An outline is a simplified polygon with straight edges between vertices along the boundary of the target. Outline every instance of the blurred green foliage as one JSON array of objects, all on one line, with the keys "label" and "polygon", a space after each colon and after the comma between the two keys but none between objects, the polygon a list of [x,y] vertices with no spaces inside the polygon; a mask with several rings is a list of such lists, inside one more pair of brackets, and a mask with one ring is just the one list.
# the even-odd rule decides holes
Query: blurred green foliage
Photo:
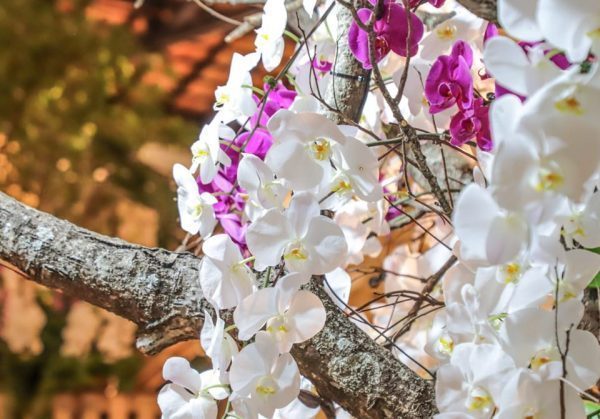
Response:
[{"label": "blurred green foliage", "polygon": [[[165,92],[143,80],[148,70],[162,58],[146,53],[126,25],[116,26],[86,20],[85,11],[88,0],[1,0],[0,5],[0,190],[30,198],[28,202],[58,216],[107,234],[115,234],[118,222],[112,209],[124,197],[155,209],[160,216],[158,244],[173,247],[178,229],[174,191],[169,188],[169,180],[136,159],[136,152],[147,142],[162,143],[187,149],[198,131],[197,126],[165,111]],[[66,311],[57,311],[40,301],[49,321],[41,334],[45,349],[40,355],[26,358],[9,352],[7,346],[0,340],[0,389],[13,395],[20,416],[28,412],[29,417],[46,417],[49,397],[57,391],[102,390],[109,379],[118,381],[121,391],[130,390],[142,359],[138,355],[113,364],[106,363],[96,351],[83,360],[61,358],[59,352]]]},{"label": "blurred green foliage", "polygon": [[131,199],[157,210],[161,217],[160,244],[167,245],[176,225],[176,208],[172,199],[174,195],[168,188],[169,181],[135,159],[135,153],[144,143],[151,142],[188,147],[197,133],[195,125],[165,111],[165,92],[142,80],[150,66],[162,57],[144,52],[127,25],[117,26],[85,20],[85,8],[90,1],[78,0],[1,0],[0,5],[0,135],[0,153],[7,153],[10,170],[0,164],[0,189],[6,190],[14,184],[39,198],[40,208],[107,234],[115,234],[115,225],[96,225],[95,210],[108,207],[125,194]]}]

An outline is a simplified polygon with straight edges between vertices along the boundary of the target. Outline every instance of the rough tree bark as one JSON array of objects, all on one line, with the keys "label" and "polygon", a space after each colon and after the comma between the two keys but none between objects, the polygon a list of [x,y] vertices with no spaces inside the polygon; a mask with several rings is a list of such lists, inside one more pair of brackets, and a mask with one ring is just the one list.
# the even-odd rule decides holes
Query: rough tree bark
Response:
[{"label": "rough tree bark", "polygon": [[[353,20],[352,14],[346,7],[342,7],[338,4],[336,8],[338,33],[336,57],[332,71],[332,81],[325,93],[323,100],[329,107],[339,112],[322,109],[328,118],[338,123],[343,123],[344,116],[352,121],[358,121],[360,117],[369,86],[370,71],[364,69],[351,52],[348,43],[348,32]],[[360,8],[360,0],[351,2]]]},{"label": "rough tree bark", "polygon": [[[147,248],[97,234],[28,207],[0,192],[0,259],[8,261],[37,283],[54,288],[103,308],[134,322],[139,326],[138,347],[142,352],[151,354],[177,342],[197,338],[203,321],[203,309],[208,307],[199,288],[198,273],[201,260],[189,253],[174,253],[163,249]],[[318,281],[313,281],[312,288],[324,302],[328,314],[326,326],[320,334],[292,351],[302,373],[313,381],[320,394],[337,402],[354,415],[361,418],[430,418],[434,410],[432,384],[419,377],[394,358],[390,352],[378,345],[346,318],[324,292]]]},{"label": "rough tree bark", "polygon": [[461,5],[470,11],[474,14],[486,20],[493,22],[497,22],[497,0],[457,0]]},{"label": "rough tree bark", "polygon": [[[94,233],[25,206],[0,192],[0,257],[23,271],[31,280],[82,299],[135,322],[139,326],[138,349],[151,355],[176,342],[197,337],[203,321],[203,310],[207,305],[203,299],[198,279],[199,259],[189,253],[176,253],[161,249],[150,249]],[[376,344],[341,313],[325,293],[319,279],[315,278],[309,286],[323,301],[327,311],[327,321],[323,331],[314,338],[291,349],[303,375],[312,380],[322,397],[333,399],[357,418],[430,418],[435,411],[433,385],[418,377],[386,350]],[[342,44],[335,70],[337,74],[333,90],[328,92],[326,100],[349,118],[358,119],[366,82],[343,75],[368,77]],[[466,7],[485,18],[495,19],[493,0],[459,0]],[[339,10],[340,33],[345,33],[350,21],[347,11]],[[346,37],[341,35],[340,42],[344,44]]]}]

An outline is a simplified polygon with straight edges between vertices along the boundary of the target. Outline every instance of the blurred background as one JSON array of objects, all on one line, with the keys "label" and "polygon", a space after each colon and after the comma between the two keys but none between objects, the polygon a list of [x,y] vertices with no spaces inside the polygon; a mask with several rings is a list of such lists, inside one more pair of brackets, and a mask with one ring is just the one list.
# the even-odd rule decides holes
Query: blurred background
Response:
[{"label": "blurred background", "polygon": [[[190,163],[189,147],[198,136],[200,124],[210,118],[215,88],[227,80],[232,51],[245,53],[253,50],[254,34],[249,34],[226,44],[224,39],[234,27],[211,16],[195,4],[185,0],[147,0],[136,9],[132,0],[1,0],[0,5],[0,190],[27,204],[103,234],[115,236],[144,245],[175,249],[184,236],[178,225],[171,170],[174,162]],[[26,281],[5,267],[0,268],[0,418],[159,418],[155,397],[163,382],[160,370],[166,357],[177,354],[193,360],[199,368],[203,362],[197,341],[178,345],[155,357],[143,357],[134,349],[135,325],[89,305]],[[258,11],[250,6],[219,6],[215,9],[234,18]]]}]

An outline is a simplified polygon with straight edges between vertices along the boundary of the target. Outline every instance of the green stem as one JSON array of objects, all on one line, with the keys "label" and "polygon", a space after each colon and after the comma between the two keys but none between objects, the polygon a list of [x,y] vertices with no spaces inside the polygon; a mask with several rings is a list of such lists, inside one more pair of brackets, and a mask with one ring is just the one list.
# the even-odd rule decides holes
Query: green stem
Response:
[{"label": "green stem", "polygon": [[285,35],[294,41],[294,42],[299,43],[300,41],[300,40],[296,35],[291,32],[285,29],[284,34]]}]

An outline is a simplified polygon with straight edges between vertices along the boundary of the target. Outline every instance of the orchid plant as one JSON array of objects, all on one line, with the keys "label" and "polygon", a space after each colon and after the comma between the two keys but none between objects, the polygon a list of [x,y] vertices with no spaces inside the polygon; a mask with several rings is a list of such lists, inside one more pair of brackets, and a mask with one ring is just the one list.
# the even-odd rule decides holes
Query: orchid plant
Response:
[{"label": "orchid plant", "polygon": [[[303,1],[303,8],[316,24],[291,37],[296,49],[291,62],[276,76],[269,76],[261,88],[253,86],[251,74],[261,60],[267,72],[277,69],[283,57],[289,7],[283,0],[267,0],[256,36],[256,53],[233,56],[229,81],[216,91],[215,118],[203,127],[189,167],[174,166],[181,226],[188,234],[201,236],[204,257],[198,278],[203,294],[215,309],[207,313],[200,339],[213,368],[200,374],[184,360],[171,357],[164,366],[164,378],[170,381],[157,396],[164,418],[217,418],[220,399],[223,418],[310,418],[318,411],[297,401],[300,390],[311,391],[289,350],[319,333],[328,317],[321,299],[305,288],[307,283],[323,284],[338,306],[374,339],[387,347],[422,375],[435,379],[438,418],[586,418],[583,400],[599,402],[591,389],[600,377],[600,346],[596,335],[578,328],[585,310],[582,301],[591,280],[600,269],[600,255],[591,250],[600,247],[600,150],[598,113],[600,101],[600,3],[596,0],[498,0],[499,27],[474,16],[454,1],[367,1],[357,8],[346,0]],[[365,257],[381,254],[382,244],[394,231],[411,227],[422,235],[414,242],[383,254],[381,265],[367,267],[383,280],[385,293],[361,307],[349,307],[350,276]],[[354,122],[321,95],[337,78],[352,78],[366,84],[361,118]],[[335,69],[340,36],[369,77],[338,74]],[[346,34],[336,34],[333,7],[349,9],[354,19]],[[449,174],[459,162],[464,172],[460,179]],[[433,154],[441,156],[436,171]]]}]

